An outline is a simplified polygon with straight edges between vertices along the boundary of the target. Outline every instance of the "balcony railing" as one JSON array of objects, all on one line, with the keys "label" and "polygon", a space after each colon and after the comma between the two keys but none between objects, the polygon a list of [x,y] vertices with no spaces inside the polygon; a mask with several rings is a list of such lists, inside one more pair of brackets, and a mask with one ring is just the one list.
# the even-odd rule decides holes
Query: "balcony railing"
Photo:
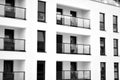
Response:
[{"label": "balcony railing", "polygon": [[17,71],[13,72],[0,72],[0,80],[25,80],[25,72],[21,71]]},{"label": "balcony railing", "polygon": [[25,21],[26,17],[26,8],[18,7],[15,6],[15,7],[7,5],[1,4],[0,5],[0,16],[8,17],[11,18],[24,19]]},{"label": "balcony railing", "polygon": [[61,53],[65,54],[63,53],[68,54],[79,54],[86,55],[90,55],[90,45],[88,44],[77,44],[63,43],[57,43],[57,53]]},{"label": "balcony railing", "polygon": [[9,51],[25,51],[25,40],[23,39],[14,39],[4,38],[0,38],[0,50]]},{"label": "balcony railing", "polygon": [[89,70],[83,70],[73,71],[65,70],[63,71],[58,71],[57,74],[57,80],[91,80],[91,71]]},{"label": "balcony railing", "polygon": [[70,26],[75,27],[83,28],[90,29],[90,19],[81,18],[69,16],[67,15],[58,15],[57,13],[57,24],[62,25]]}]

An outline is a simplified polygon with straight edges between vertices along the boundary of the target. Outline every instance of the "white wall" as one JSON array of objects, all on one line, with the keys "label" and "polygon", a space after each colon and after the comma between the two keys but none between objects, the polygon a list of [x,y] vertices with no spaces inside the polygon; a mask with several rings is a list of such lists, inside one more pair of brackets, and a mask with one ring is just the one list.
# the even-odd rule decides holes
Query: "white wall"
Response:
[{"label": "white wall", "polygon": [[26,8],[26,0],[15,0],[15,6],[20,7]]},{"label": "white wall", "polygon": [[63,43],[70,43],[70,36],[76,36],[77,42],[77,44],[90,44],[90,36],[78,35],[74,34],[62,33],[57,33],[59,36],[59,34],[63,36]]},{"label": "white wall", "polygon": [[77,17],[84,18],[88,18],[89,19],[90,12],[89,11],[78,8],[71,7],[62,5],[60,5],[58,3],[57,8],[59,8],[63,9],[63,15],[67,15],[70,16],[70,11],[76,11],[77,13]]},{"label": "white wall", "polygon": [[5,0],[0,0],[0,4],[5,4]]},{"label": "white wall", "polygon": [[25,65],[25,61],[19,60],[14,60],[14,71],[24,71],[24,72],[16,72],[14,75],[14,79],[17,80],[23,80],[25,75],[24,73],[25,71]]},{"label": "white wall", "polygon": [[77,70],[91,70],[91,63],[89,62],[77,62]]},{"label": "white wall", "polygon": [[25,71],[25,61],[23,60],[14,60],[14,71]]}]

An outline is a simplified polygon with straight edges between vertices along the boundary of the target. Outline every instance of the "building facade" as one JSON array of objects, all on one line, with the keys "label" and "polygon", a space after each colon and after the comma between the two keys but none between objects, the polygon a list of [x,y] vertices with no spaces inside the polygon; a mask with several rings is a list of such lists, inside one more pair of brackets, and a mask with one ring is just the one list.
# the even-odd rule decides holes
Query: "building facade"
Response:
[{"label": "building facade", "polygon": [[120,28],[119,30],[120,22],[120,0],[0,0],[0,80],[119,80],[119,75],[120,77],[119,71],[120,65],[119,67],[120,61],[119,55],[120,44],[119,40],[120,36]]}]

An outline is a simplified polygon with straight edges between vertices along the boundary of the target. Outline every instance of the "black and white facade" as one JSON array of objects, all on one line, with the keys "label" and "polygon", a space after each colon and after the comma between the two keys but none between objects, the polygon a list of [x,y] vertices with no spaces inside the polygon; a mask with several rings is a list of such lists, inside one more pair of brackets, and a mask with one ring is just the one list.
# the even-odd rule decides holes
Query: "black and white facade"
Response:
[{"label": "black and white facade", "polygon": [[120,42],[120,27],[119,29],[120,23],[120,0],[0,0],[0,80],[119,80],[120,74],[119,75],[120,61],[119,55],[120,46],[119,48]]}]

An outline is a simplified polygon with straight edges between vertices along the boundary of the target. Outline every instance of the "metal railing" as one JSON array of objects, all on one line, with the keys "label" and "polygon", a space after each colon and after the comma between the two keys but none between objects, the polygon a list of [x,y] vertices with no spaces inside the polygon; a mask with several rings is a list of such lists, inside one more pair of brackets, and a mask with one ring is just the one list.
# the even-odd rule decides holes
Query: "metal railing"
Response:
[{"label": "metal railing", "polygon": [[16,39],[2,38],[0,36],[0,42],[1,46],[0,44],[0,50],[9,51],[25,51],[25,40],[23,39]]},{"label": "metal railing", "polygon": [[23,71],[17,71],[13,72],[0,72],[0,80],[25,80],[25,72]]},{"label": "metal railing", "polygon": [[86,55],[90,55],[90,45],[88,44],[77,44],[63,43],[57,43],[57,53],[61,53],[65,54],[63,53],[70,54],[79,54]]},{"label": "metal railing", "polygon": [[20,7],[16,7],[15,5],[15,7],[3,4],[0,4],[0,16],[8,17],[11,18],[24,19],[25,21],[26,17],[26,8]]},{"label": "metal railing", "polygon": [[81,70],[75,71],[65,70],[63,71],[58,71],[57,74],[57,80],[91,80],[91,71],[89,70]]},{"label": "metal railing", "polygon": [[69,16],[67,15],[61,15],[57,14],[57,24],[62,25],[70,26],[75,27],[83,28],[90,29],[90,19],[82,18]]}]

